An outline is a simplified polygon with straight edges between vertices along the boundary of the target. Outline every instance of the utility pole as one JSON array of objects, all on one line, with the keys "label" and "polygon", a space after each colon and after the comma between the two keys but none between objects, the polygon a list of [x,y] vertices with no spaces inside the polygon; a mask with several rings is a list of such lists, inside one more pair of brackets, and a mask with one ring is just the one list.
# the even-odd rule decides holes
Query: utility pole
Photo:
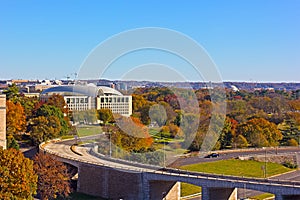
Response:
[{"label": "utility pole", "polygon": [[109,130],[109,154],[111,158],[112,156],[112,152],[111,139],[111,133]]},{"label": "utility pole", "polygon": [[266,161],[267,157],[267,150],[265,147],[265,165],[264,169],[265,173],[264,172],[265,179],[267,176],[267,159]]},{"label": "utility pole", "polygon": [[164,154],[164,169],[166,166],[166,158],[165,145],[165,141],[164,144],[164,150],[163,148]]}]

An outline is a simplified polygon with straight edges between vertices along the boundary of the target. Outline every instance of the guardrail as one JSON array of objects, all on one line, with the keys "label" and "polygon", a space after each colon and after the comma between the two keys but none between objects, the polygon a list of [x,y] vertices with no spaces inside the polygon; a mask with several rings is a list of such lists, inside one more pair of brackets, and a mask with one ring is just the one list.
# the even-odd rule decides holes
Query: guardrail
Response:
[{"label": "guardrail", "polygon": [[91,148],[89,151],[90,154],[98,158],[112,162],[116,162],[116,163],[128,165],[136,167],[144,168],[148,169],[157,170],[164,168],[162,167],[153,165],[134,162],[126,160],[124,160],[116,158],[106,156],[100,153],[96,152],[94,148]]},{"label": "guardrail", "polygon": [[155,169],[145,168],[137,168],[133,169],[133,168],[129,166],[127,167],[115,165],[113,163],[107,164],[102,164],[104,163],[90,161],[61,154],[53,151],[46,148],[47,143],[43,143],[38,147],[43,151],[61,158],[83,163],[99,166],[114,168],[131,171],[142,172],[152,173],[164,175],[184,177],[194,178],[198,179],[215,180],[219,181],[232,182],[246,184],[267,184],[271,186],[283,186],[296,188],[300,189],[300,182],[296,181],[290,181],[278,180],[262,178],[238,177],[239,176],[224,175],[212,174],[200,172],[193,172],[185,170],[170,168],[163,168],[159,170]]}]

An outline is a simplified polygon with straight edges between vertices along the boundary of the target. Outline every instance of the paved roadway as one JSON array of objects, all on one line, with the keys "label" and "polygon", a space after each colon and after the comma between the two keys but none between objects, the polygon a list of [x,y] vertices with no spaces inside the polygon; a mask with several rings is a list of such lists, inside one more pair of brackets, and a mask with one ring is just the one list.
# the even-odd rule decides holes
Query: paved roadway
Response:
[{"label": "paved roadway", "polygon": [[278,154],[283,154],[296,153],[294,152],[300,153],[300,148],[298,147],[287,147],[283,148],[275,148],[255,149],[234,150],[222,151],[218,152],[220,156],[216,158],[204,158],[205,154],[205,152],[203,155],[195,156],[184,158],[179,158],[173,163],[172,164],[173,167],[176,167],[186,165],[199,163],[204,162],[209,162],[219,160],[223,160],[245,156],[263,155],[267,154],[268,155],[273,154],[271,155]]},{"label": "paved roadway", "polygon": [[[137,172],[144,171],[148,172],[152,172],[155,170],[145,167],[128,165],[110,161],[108,160],[101,159],[94,156],[89,153],[90,147],[78,146],[76,146],[76,152],[77,152],[82,155],[75,154],[72,150],[71,152],[71,145],[73,145],[75,141],[73,140],[69,140],[60,142],[52,143],[47,143],[46,148],[46,149],[59,154],[65,157],[71,157],[75,159],[81,160],[86,162],[90,162],[94,163],[101,164],[124,170],[128,170]],[[88,140],[92,139],[95,139],[94,135],[89,137],[84,138]]]}]

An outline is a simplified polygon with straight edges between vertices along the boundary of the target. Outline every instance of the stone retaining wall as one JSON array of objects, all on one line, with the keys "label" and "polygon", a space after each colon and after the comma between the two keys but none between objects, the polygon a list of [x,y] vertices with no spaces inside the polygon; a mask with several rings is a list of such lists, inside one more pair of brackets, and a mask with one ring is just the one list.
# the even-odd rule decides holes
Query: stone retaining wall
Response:
[{"label": "stone retaining wall", "polygon": [[253,160],[261,162],[269,162],[281,164],[287,163],[291,163],[297,165],[297,157],[295,153],[291,154],[285,154],[265,155],[247,156],[239,157],[240,160]]}]

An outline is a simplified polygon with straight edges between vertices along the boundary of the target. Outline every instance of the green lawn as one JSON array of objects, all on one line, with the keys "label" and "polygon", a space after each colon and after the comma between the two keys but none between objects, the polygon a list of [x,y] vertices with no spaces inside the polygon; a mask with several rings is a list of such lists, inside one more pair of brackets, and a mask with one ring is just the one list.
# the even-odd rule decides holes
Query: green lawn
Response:
[{"label": "green lawn", "polygon": [[[183,169],[193,171],[211,173],[229,175],[239,176],[252,177],[263,178],[264,174],[262,168],[265,164],[264,162],[253,161],[249,160],[243,160],[231,159],[229,160],[223,160],[212,162],[196,164],[191,165],[183,166],[180,168]],[[279,164],[273,163],[267,163],[267,177],[287,172],[292,171],[292,170],[283,166]]]},{"label": "green lawn", "polygon": [[260,200],[265,200],[263,199],[274,197],[274,194],[266,193],[263,194],[251,197],[251,199]]},{"label": "green lawn", "polygon": [[194,185],[186,183],[181,183],[181,197],[182,197],[194,194],[201,192],[201,187]]},{"label": "green lawn", "polygon": [[[261,167],[265,165],[265,162],[260,162],[248,160],[243,160],[231,159],[229,160],[223,160],[211,162],[188,165],[180,167],[182,169],[193,171],[211,173],[229,175],[264,178],[264,174]],[[279,164],[273,163],[267,163],[267,175],[268,177],[279,174],[287,172],[292,171],[292,169],[287,168]],[[197,186],[185,183],[181,183],[181,196],[185,196],[197,193],[201,191],[201,188]],[[266,193],[253,198],[260,200],[272,196],[272,194]]]},{"label": "green lawn", "polygon": [[99,126],[85,126],[83,127],[77,127],[76,130],[77,128],[77,133],[79,136],[80,137],[88,136],[92,135],[101,134],[102,132],[102,128]]}]

